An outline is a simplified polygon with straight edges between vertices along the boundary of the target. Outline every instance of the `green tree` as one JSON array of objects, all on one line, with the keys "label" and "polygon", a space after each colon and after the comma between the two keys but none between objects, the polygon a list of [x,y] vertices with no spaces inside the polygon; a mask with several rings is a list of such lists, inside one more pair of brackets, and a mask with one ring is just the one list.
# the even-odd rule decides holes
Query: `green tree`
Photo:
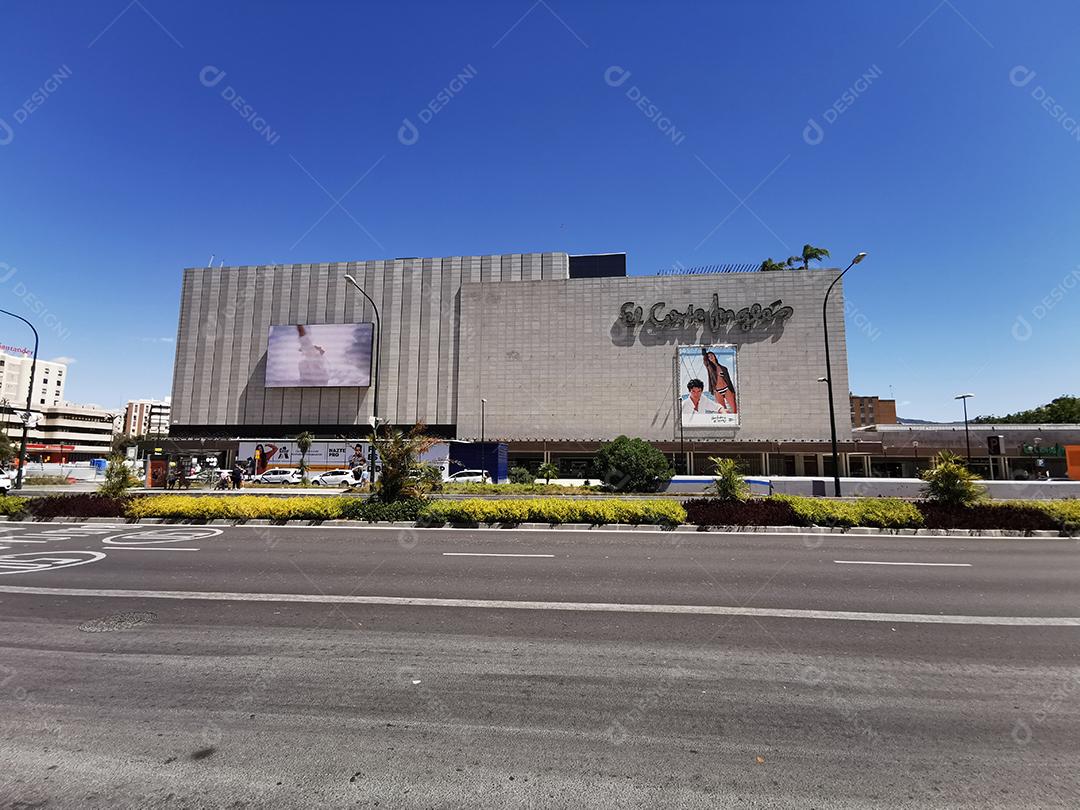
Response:
[{"label": "green tree", "polygon": [[124,495],[129,488],[139,485],[140,481],[127,465],[124,456],[118,455],[111,455],[106,468],[104,481],[100,489],[100,493],[110,497],[119,497]]},{"label": "green tree", "polygon": [[0,429],[0,465],[6,466],[18,455],[18,445],[12,442],[5,432]]},{"label": "green tree", "polygon": [[921,492],[930,500],[953,506],[967,506],[975,503],[986,496],[986,489],[977,483],[978,477],[965,466],[961,458],[947,451],[943,451],[934,458],[933,466],[919,474],[926,483]]},{"label": "green tree", "polygon": [[616,491],[655,491],[670,479],[673,473],[666,456],[646,441],[638,438],[631,439],[623,435],[602,445],[598,451],[594,463],[598,473],[605,484]]},{"label": "green tree", "polygon": [[820,263],[822,259],[830,257],[830,253],[827,249],[807,244],[803,246],[801,257],[794,257],[796,262],[801,260],[803,264],[803,269],[808,270],[810,261],[816,261]]},{"label": "green tree", "polygon": [[546,462],[541,464],[538,470],[538,475],[545,479],[545,484],[549,484],[551,479],[559,477],[559,471],[556,465],[550,462]]},{"label": "green tree", "polygon": [[372,447],[376,447],[381,465],[381,469],[373,489],[374,497],[380,501],[388,503],[422,496],[424,487],[421,479],[419,459],[423,452],[436,444],[438,440],[424,435],[425,426],[421,422],[407,432],[392,428],[385,431],[383,437],[371,436]]},{"label": "green tree", "polygon": [[1049,404],[1003,416],[979,416],[971,420],[973,423],[1024,424],[1075,424],[1080,423],[1080,397],[1068,395],[1064,395],[1054,399]]},{"label": "green tree", "polygon": [[508,475],[510,483],[519,484],[533,484],[535,479],[530,470],[525,467],[519,466],[514,466],[508,471]]},{"label": "green tree", "polygon": [[713,464],[716,478],[711,485],[711,493],[724,500],[746,500],[749,495],[749,487],[744,478],[737,460],[729,458],[715,457],[709,457],[709,461]]},{"label": "green tree", "polygon": [[306,456],[310,449],[314,440],[314,436],[309,431],[302,431],[295,439],[301,457],[299,465],[303,483],[308,483]]}]

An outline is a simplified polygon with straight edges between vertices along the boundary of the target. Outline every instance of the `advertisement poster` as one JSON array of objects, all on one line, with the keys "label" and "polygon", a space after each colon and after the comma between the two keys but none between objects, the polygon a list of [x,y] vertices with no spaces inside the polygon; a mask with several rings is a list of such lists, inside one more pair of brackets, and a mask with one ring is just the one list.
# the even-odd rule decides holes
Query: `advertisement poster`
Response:
[{"label": "advertisement poster", "polygon": [[272,325],[269,331],[265,387],[368,387],[371,381],[373,323],[352,324]]},{"label": "advertisement poster", "polygon": [[682,426],[686,428],[709,427],[738,427],[740,418],[739,412],[736,347],[731,345],[708,345],[679,348],[677,357],[678,369],[678,389],[677,393]]},{"label": "advertisement poster", "polygon": [[[305,459],[308,468],[312,473],[335,469],[368,469],[370,448],[370,442],[358,440],[342,441],[313,441]],[[294,441],[260,440],[240,442],[237,459],[245,469],[253,469],[255,476],[273,468],[298,468],[302,457]],[[420,461],[441,468],[444,479],[449,473],[449,445],[439,442],[421,455]]]}]

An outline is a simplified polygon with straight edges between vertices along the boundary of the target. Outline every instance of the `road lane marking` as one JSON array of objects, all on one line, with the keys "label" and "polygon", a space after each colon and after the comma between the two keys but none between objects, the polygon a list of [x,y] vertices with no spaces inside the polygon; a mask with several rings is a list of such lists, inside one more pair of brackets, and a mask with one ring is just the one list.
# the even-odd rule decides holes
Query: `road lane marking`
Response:
[{"label": "road lane marking", "polygon": [[523,601],[414,597],[368,596],[318,594],[218,592],[61,588],[0,585],[0,593],[71,597],[156,599],[254,602],[269,602],[421,607],[536,610],[592,612],[737,616],[761,618],[787,618],[925,624],[1066,627],[1080,627],[1080,617],[992,616],[946,614],[911,614],[802,609],[685,605]]},{"label": "road lane marking", "polygon": [[105,558],[105,553],[89,551],[61,551],[55,552],[37,551],[0,555],[0,575],[46,571],[77,566],[98,561]]},{"label": "road lane marking", "polygon": [[0,537],[0,542],[7,543],[43,544],[51,541],[45,540],[22,539],[9,537]]},{"label": "road lane marking", "polygon": [[948,567],[972,567],[971,563],[945,563],[923,562],[901,562],[879,561],[863,561],[841,560],[832,561],[837,564],[866,565],[883,565],[906,566]]},{"label": "road lane marking", "polygon": [[539,558],[553,558],[555,554],[539,554],[517,553],[491,553],[469,552],[443,552],[442,556],[465,556],[488,557],[516,557]]},{"label": "road lane marking", "polygon": [[121,545],[112,548],[111,550],[126,550],[149,551],[170,551],[189,552],[198,551],[198,548],[155,547],[137,547]]}]

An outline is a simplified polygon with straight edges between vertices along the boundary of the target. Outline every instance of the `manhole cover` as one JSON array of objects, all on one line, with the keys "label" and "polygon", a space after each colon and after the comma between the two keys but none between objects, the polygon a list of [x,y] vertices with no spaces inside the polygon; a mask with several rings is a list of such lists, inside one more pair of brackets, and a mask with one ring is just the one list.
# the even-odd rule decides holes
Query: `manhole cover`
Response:
[{"label": "manhole cover", "polygon": [[134,628],[140,626],[154,623],[156,619],[156,613],[149,611],[128,611],[85,622],[78,626],[78,630],[91,633],[120,631]]}]

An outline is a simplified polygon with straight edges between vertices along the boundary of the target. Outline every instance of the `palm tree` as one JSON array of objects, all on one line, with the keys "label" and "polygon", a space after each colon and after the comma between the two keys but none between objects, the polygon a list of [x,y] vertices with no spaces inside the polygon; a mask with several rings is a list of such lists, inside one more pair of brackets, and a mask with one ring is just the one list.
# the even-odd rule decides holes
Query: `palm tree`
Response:
[{"label": "palm tree", "polygon": [[297,448],[301,454],[300,469],[302,477],[302,481],[306,484],[308,480],[307,473],[306,454],[310,449],[314,439],[313,435],[306,430],[296,437]]},{"label": "palm tree", "polygon": [[538,468],[538,476],[545,478],[545,484],[550,484],[551,478],[558,477],[559,473],[558,468],[552,462],[545,462]]},{"label": "palm tree", "polygon": [[770,257],[762,262],[759,268],[759,272],[779,271],[792,269],[787,263],[775,262]]},{"label": "palm tree", "polygon": [[[806,244],[803,248],[801,258],[804,270],[808,270],[810,261],[817,261],[820,263],[823,258],[827,258],[831,255],[827,249]],[[794,261],[799,261],[799,257],[793,257]]]}]

